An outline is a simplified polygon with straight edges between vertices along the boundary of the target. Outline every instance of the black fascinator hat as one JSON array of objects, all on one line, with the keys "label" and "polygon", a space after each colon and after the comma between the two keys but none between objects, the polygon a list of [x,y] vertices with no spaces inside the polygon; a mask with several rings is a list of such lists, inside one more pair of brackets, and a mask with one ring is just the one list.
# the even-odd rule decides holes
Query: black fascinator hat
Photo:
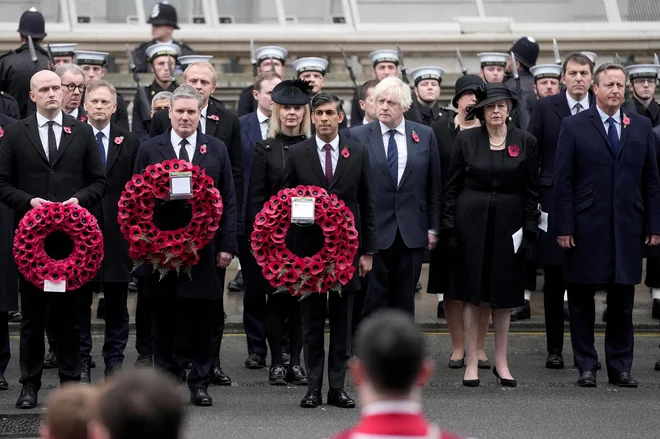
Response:
[{"label": "black fascinator hat", "polygon": [[286,80],[281,82],[275,86],[272,92],[272,101],[280,105],[308,105],[311,99],[312,87],[308,81],[297,79],[292,80]]},{"label": "black fascinator hat", "polygon": [[495,102],[503,100],[508,100],[512,103],[511,110],[512,110],[517,106],[518,100],[508,87],[501,83],[486,83],[479,86],[475,91],[475,95],[477,99],[477,103],[469,110],[467,119],[472,119],[476,117],[479,119],[483,119],[484,109],[486,106]]}]

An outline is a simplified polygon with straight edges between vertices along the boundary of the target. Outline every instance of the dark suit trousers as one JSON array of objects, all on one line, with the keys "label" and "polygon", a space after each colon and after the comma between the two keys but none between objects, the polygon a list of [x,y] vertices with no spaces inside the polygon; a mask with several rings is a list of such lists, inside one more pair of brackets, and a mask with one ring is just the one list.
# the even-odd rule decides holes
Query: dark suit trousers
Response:
[{"label": "dark suit trousers", "polygon": [[563,279],[563,265],[544,266],[544,308],[546,332],[547,348],[548,353],[561,354],[563,349],[564,333],[564,315],[563,310],[564,303],[563,298],[565,289],[565,283]]},{"label": "dark suit trousers", "polygon": [[243,236],[238,236],[239,256],[244,281],[243,314],[243,324],[247,339],[248,354],[257,354],[265,356],[267,352],[266,343],[266,289],[268,286],[264,280],[259,267],[251,253],[247,237]]},{"label": "dark suit trousers", "polygon": [[11,353],[9,336],[8,317],[8,312],[0,312],[0,374],[4,374],[5,372],[11,357]]},{"label": "dark suit trousers", "polygon": [[660,258],[648,256],[647,259],[646,270],[645,285],[651,288],[660,288]]},{"label": "dark suit trousers", "polygon": [[391,246],[387,249],[380,250],[373,256],[373,268],[370,274],[368,290],[363,309],[363,318],[383,308],[397,308],[414,315],[414,298],[416,285],[420,277],[424,252],[424,248],[409,248],[405,245],[398,229],[395,238]]},{"label": "dark suit trousers", "polygon": [[[342,291],[341,295],[335,292],[330,293],[329,300],[327,294],[313,294],[300,301],[305,364],[308,370],[308,389],[322,389],[325,360],[324,333],[326,314],[329,319],[330,329],[330,341],[328,357],[328,377],[330,388],[344,388],[347,364],[351,350],[351,326],[354,292]],[[325,313],[327,308],[329,314]]]},{"label": "dark suit trousers", "polygon": [[221,292],[220,299],[209,303],[213,308],[214,311],[213,316],[214,325],[213,326],[213,366],[220,367],[221,364],[220,359],[220,353],[225,323],[224,314],[224,288],[226,269],[216,268],[216,269],[221,280],[221,285],[223,285],[223,291]]},{"label": "dark suit trousers", "polygon": [[136,336],[135,347],[139,355],[153,355],[152,338],[152,322],[151,299],[144,296],[144,276],[137,276],[137,299],[135,317]]},{"label": "dark suit trousers", "polygon": [[[622,372],[630,372],[632,366],[634,342],[632,312],[634,301],[634,285],[606,285],[608,312],[605,339],[605,352],[608,376],[616,379]],[[598,360],[594,342],[595,305],[594,300],[595,294],[599,286],[591,285],[567,283],[570,317],[571,339],[576,365],[580,371],[595,371]]]},{"label": "dark suit trousers", "polygon": [[192,370],[188,373],[187,382],[190,390],[200,387],[207,388],[210,382],[210,374],[213,357],[213,343],[214,321],[216,317],[215,302],[206,300],[176,297],[168,299],[151,299],[152,309],[154,364],[163,371],[177,377],[181,374],[181,363],[175,352],[177,343],[177,334],[180,328],[179,322],[186,326],[188,336],[187,339],[186,354],[192,365]]},{"label": "dark suit trousers", "polygon": [[91,361],[92,340],[91,329],[91,307],[93,300],[93,290],[103,291],[105,300],[105,333],[102,353],[106,369],[113,364],[122,364],[124,359],[124,352],[127,344],[129,332],[129,316],[127,306],[128,282],[113,282],[102,284],[96,283],[91,287],[80,293],[79,308],[78,315],[80,332],[81,364]]},{"label": "dark suit trousers", "polygon": [[44,292],[34,286],[21,276],[20,281],[21,307],[23,316],[21,326],[19,362],[21,371],[20,383],[24,385],[31,385],[38,389],[40,388],[44,356],[44,333],[48,311],[50,330],[54,338],[57,342],[55,350],[58,359],[60,383],[80,380],[80,340],[77,315],[79,290],[60,293]]}]

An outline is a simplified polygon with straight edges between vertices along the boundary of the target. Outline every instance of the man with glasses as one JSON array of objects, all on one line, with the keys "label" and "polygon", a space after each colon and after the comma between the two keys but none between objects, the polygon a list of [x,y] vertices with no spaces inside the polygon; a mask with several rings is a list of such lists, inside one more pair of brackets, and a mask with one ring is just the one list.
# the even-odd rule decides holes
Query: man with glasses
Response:
[{"label": "man with glasses", "polygon": [[86,121],[87,117],[81,106],[83,95],[86,89],[85,80],[85,75],[83,71],[79,66],[72,64],[65,64],[58,67],[55,72],[60,78],[62,82],[62,108],[64,113],[80,121]]}]

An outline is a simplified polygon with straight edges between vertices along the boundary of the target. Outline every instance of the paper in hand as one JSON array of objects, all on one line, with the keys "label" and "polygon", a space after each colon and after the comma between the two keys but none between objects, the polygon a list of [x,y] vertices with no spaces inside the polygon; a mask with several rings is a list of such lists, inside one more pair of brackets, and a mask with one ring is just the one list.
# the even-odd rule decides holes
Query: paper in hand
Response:
[{"label": "paper in hand", "polygon": [[548,213],[546,212],[541,211],[541,214],[538,221],[538,225],[539,229],[540,229],[547,233],[548,229]]},{"label": "paper in hand", "polygon": [[522,227],[512,235],[514,251],[514,253],[517,253],[520,246],[522,242],[523,236],[523,231]]}]

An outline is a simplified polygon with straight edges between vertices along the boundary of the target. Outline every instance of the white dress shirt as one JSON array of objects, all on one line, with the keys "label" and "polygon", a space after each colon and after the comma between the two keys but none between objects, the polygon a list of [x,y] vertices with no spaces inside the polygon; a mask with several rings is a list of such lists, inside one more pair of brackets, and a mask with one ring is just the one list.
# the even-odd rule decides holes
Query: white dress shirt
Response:
[{"label": "white dress shirt", "polygon": [[566,96],[568,103],[568,105],[572,115],[573,115],[577,114],[577,110],[575,107],[578,102],[582,107],[581,111],[587,110],[589,107],[589,96],[588,94],[581,100],[579,102],[574,99],[569,95],[568,91],[566,91]]},{"label": "white dress shirt", "polygon": [[266,140],[267,138],[267,134],[269,122],[270,118],[262,113],[259,107],[256,111],[259,124],[261,133],[262,140]]},{"label": "white dress shirt", "polygon": [[368,122],[366,118],[367,117],[363,118],[362,124],[365,125],[369,124],[371,122]]},{"label": "white dress shirt", "polygon": [[67,114],[75,119],[78,119],[79,109],[77,106],[71,113],[69,113]]},{"label": "white dress shirt", "polygon": [[[612,117],[615,122],[615,126],[617,130],[617,134],[620,140],[621,134],[621,112],[619,109]],[[610,117],[607,113],[603,112],[600,108],[596,107],[601,118],[606,133],[608,133],[609,127],[609,123],[607,121]]]},{"label": "white dress shirt", "polygon": [[[332,147],[331,154],[333,177],[337,166],[339,155],[339,134],[329,143]],[[326,143],[317,136],[315,136],[320,161],[322,168],[325,176],[326,152],[324,148]]]},{"label": "white dress shirt", "polygon": [[[397,185],[399,184],[403,175],[407,161],[407,140],[405,126],[405,119],[403,119],[399,126],[394,129],[396,129],[395,140],[397,145],[398,159],[398,176]],[[389,128],[381,122],[379,122],[382,134],[382,138],[385,150],[385,155],[387,158],[388,150],[388,146],[390,137]]]},{"label": "white dress shirt", "polygon": [[[196,142],[197,132],[195,131],[192,135],[186,138],[188,145],[186,145],[186,150],[189,158],[192,162],[196,146]],[[177,158],[179,158],[180,152],[180,142],[183,140],[172,128],[171,133],[171,143]]]},{"label": "white dress shirt", "polygon": [[201,112],[200,121],[199,125],[202,133],[206,132],[207,115],[208,107],[208,103],[207,106],[202,109]]},{"label": "white dress shirt", "polygon": [[[37,111],[36,115],[39,134],[41,142],[45,152],[47,158],[50,160],[48,148],[48,125],[49,119],[47,119],[38,112]],[[61,141],[62,131],[62,124],[63,116],[62,112],[58,112],[58,114],[53,121],[54,121],[53,128],[55,135],[56,143],[58,150]]]},{"label": "white dress shirt", "polygon": [[[104,148],[105,156],[107,162],[108,153],[109,149],[108,147],[109,143],[110,131],[110,123],[108,123],[100,132],[102,132],[104,136],[103,137],[102,141]],[[89,125],[92,127],[95,138],[99,132],[100,131],[90,123]]]}]

